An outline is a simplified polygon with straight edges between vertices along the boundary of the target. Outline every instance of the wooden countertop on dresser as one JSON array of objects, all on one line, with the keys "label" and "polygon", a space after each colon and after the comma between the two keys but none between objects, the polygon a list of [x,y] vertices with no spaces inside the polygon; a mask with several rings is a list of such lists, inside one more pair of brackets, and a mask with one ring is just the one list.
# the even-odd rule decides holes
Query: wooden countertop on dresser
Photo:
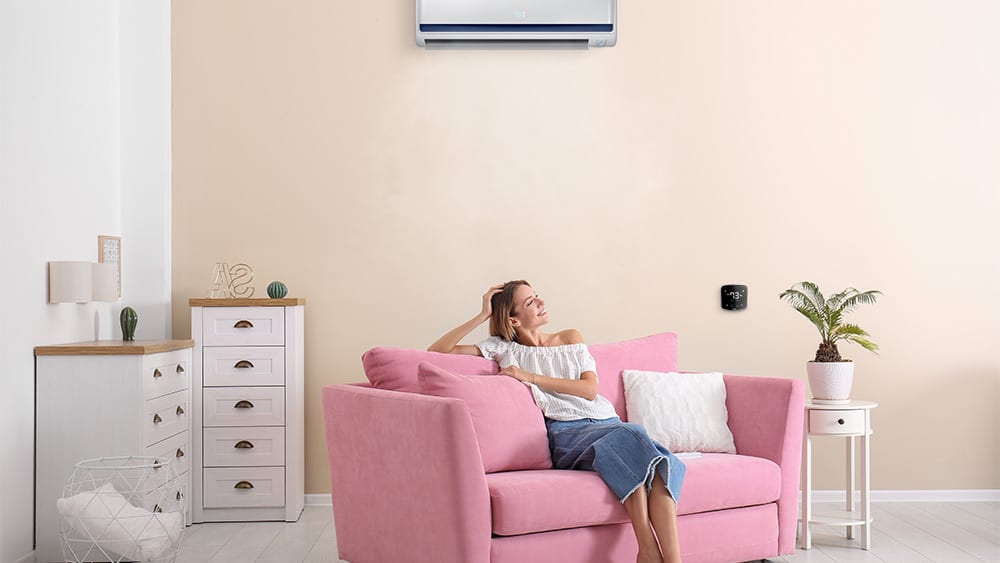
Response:
[{"label": "wooden countertop on dresser", "polygon": [[36,346],[34,350],[36,356],[55,355],[143,355],[180,350],[194,347],[194,340],[138,340],[134,341],[112,340],[92,341],[54,345]]},{"label": "wooden countertop on dresser", "polygon": [[294,306],[305,305],[305,298],[191,298],[189,301],[189,306],[205,307],[230,307],[253,306],[261,307],[274,306]]}]

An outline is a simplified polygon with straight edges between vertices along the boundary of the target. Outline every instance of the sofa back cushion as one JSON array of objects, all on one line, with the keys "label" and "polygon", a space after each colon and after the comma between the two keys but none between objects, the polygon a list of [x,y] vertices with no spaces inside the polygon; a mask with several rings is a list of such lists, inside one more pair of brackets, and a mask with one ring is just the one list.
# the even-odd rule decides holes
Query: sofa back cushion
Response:
[{"label": "sofa back cushion", "polygon": [[418,379],[421,392],[427,395],[462,399],[468,407],[478,440],[484,468],[486,473],[527,469],[548,469],[552,467],[546,428],[542,414],[535,404],[530,391],[524,384],[508,376],[472,375],[460,375],[427,362],[419,362],[418,367]]},{"label": "sofa back cushion", "polygon": [[638,370],[664,372],[673,372],[678,370],[678,342],[676,333],[664,332],[645,337],[613,343],[589,345],[589,349],[596,362],[599,381],[599,393],[609,399],[622,419],[628,421],[622,377],[622,370]]},{"label": "sofa back cushion", "polygon": [[[366,352],[362,357],[365,374],[374,388],[423,394],[418,376],[418,366],[422,361],[451,373],[468,376],[496,375],[500,370],[495,362],[479,356],[438,353],[412,349],[377,347]],[[600,393],[611,401],[620,417],[628,421],[621,372],[626,369],[668,372],[677,370],[677,336],[673,333],[660,333],[640,338],[613,343],[589,345],[589,349],[596,361]],[[543,419],[528,390],[521,384],[511,379],[518,387],[518,406],[532,409],[540,425],[534,427],[532,436],[546,436]],[[492,427],[488,433],[479,433],[481,425],[476,425],[478,437],[485,456],[492,456],[493,441],[498,427]],[[509,445],[501,442],[496,459],[521,459],[522,451],[509,458]],[[482,414],[473,416],[486,421],[486,411],[503,411],[499,404],[485,403]],[[525,457],[532,459],[538,452],[533,444]],[[493,463],[491,458],[491,467],[503,467],[506,462]],[[551,463],[545,438],[546,463]]]},{"label": "sofa back cushion", "polygon": [[376,347],[363,354],[362,363],[366,376],[373,387],[380,389],[421,393],[418,381],[418,363],[425,362],[444,368],[453,372],[468,375],[495,375],[500,371],[496,363],[479,356],[448,354],[411,349]]}]

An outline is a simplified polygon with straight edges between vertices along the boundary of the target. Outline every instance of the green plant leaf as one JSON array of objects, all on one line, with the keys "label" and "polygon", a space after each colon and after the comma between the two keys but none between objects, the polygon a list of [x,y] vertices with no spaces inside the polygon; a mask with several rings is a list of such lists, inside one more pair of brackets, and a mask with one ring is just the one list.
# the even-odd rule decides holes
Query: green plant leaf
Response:
[{"label": "green plant leaf", "polygon": [[858,292],[854,290],[856,293],[845,299],[839,308],[845,313],[849,312],[862,305],[873,304],[877,303],[877,297],[883,294],[879,291],[875,290],[871,290],[864,292]]},{"label": "green plant leaf", "polygon": [[813,300],[812,296],[794,289],[789,289],[780,294],[779,298],[786,300],[793,308],[808,319],[814,324],[820,333],[821,337],[825,339],[827,324],[820,309]]},{"label": "green plant leaf", "polygon": [[853,336],[869,336],[869,334],[858,326],[854,324],[845,323],[840,325],[832,332],[831,336],[836,337],[836,339],[844,339]]}]

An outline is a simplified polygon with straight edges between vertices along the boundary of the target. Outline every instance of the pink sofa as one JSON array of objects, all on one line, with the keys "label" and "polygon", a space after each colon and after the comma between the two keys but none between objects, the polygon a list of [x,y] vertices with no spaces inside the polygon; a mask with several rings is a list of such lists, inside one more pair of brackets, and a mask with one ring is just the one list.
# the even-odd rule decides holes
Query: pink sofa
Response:
[{"label": "pink sofa", "polygon": [[[419,362],[428,362],[455,373],[480,376],[498,373],[496,364],[479,357],[447,355],[407,349],[375,348],[364,355],[363,362],[370,384],[330,385],[323,388],[323,405],[330,466],[332,499],[340,558],[355,563],[425,562],[444,563],[575,563],[634,562],[636,554],[635,540],[626,512],[596,473],[548,469],[486,471],[522,455],[498,437],[497,427],[506,428],[502,412],[489,412],[489,402],[420,394],[427,365],[418,369]],[[739,562],[794,553],[802,428],[804,382],[790,379],[725,375],[729,421],[738,454],[707,453],[685,461],[687,470],[678,508],[681,549],[685,563]],[[598,367],[600,392],[614,404],[623,420],[627,420],[621,370],[677,371],[677,340],[675,334],[663,333],[636,340],[590,347]],[[496,389],[496,409],[509,408],[507,381],[521,387],[526,401],[531,400],[526,388],[508,377],[476,378]],[[499,436],[538,436],[533,418],[529,423],[515,422]]]}]

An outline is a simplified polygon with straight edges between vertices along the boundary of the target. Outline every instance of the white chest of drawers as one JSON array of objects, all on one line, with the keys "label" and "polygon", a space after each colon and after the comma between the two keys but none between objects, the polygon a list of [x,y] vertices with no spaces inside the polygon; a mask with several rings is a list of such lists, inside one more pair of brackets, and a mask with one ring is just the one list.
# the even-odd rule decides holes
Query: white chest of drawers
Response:
[{"label": "white chest of drawers", "polygon": [[193,351],[193,462],[192,517],[195,522],[284,520],[297,521],[304,505],[304,299],[287,298],[283,299],[191,299]]},{"label": "white chest of drawers", "polygon": [[[36,347],[35,555],[38,562],[63,561],[59,535],[60,523],[56,503],[77,462],[87,459],[117,456],[154,456],[171,459],[184,487],[179,493],[189,498],[191,449],[191,362],[193,341],[188,340],[165,341],[100,341]],[[186,502],[187,522],[191,522],[190,502]]]}]

